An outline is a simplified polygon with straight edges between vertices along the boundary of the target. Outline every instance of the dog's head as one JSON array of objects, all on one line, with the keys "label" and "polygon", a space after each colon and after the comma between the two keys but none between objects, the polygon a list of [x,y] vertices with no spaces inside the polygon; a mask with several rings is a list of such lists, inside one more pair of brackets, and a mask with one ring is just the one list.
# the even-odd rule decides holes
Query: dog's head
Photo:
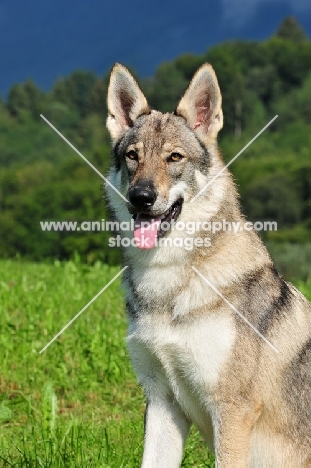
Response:
[{"label": "dog's head", "polygon": [[[212,177],[220,167],[216,165],[211,169],[217,146],[216,141],[217,135],[223,124],[221,105],[221,96],[215,72],[210,64],[205,64],[197,71],[174,113],[163,113],[151,110],[145,97],[130,72],[120,64],[116,64],[112,70],[108,92],[108,114],[107,125],[113,141],[114,166],[110,173],[110,181],[128,200],[126,208],[129,214],[134,217],[136,234],[140,232],[140,226],[143,221],[151,222],[149,245],[152,247],[156,238],[162,237],[166,232],[162,228],[164,221],[171,223],[179,218],[185,206]],[[110,195],[111,207],[120,206],[117,194]]]}]

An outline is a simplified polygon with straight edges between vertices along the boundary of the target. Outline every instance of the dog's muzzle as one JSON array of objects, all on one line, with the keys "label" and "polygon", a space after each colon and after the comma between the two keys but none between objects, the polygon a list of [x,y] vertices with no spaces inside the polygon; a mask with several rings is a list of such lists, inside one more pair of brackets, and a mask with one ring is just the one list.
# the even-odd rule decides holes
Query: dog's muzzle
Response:
[{"label": "dog's muzzle", "polygon": [[129,200],[132,206],[140,210],[147,209],[153,206],[157,198],[157,193],[152,182],[150,181],[141,181],[131,188],[130,189],[128,195]]}]

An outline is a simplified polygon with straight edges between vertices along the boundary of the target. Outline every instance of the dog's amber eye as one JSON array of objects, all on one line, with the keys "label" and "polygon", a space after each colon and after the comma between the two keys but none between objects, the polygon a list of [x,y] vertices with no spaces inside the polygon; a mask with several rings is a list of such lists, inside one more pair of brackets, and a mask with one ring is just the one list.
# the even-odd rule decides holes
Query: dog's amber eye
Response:
[{"label": "dog's amber eye", "polygon": [[126,152],[126,157],[130,159],[131,160],[138,160],[138,155],[134,150],[130,150],[127,154]]},{"label": "dog's amber eye", "polygon": [[167,161],[170,162],[177,162],[184,158],[183,157],[182,155],[176,152],[172,153],[168,158]]}]

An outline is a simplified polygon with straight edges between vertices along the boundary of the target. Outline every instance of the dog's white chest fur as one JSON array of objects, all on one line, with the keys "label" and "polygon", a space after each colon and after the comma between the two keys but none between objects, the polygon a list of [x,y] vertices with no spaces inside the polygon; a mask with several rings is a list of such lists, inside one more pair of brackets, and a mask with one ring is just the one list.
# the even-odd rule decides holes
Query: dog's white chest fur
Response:
[{"label": "dog's white chest fur", "polygon": [[164,315],[162,316],[149,314],[141,317],[130,325],[128,337],[128,345],[136,372],[147,393],[151,395],[155,392],[166,396],[170,394],[177,400],[186,415],[198,425],[203,432],[210,406],[213,402],[212,395],[217,386],[222,370],[229,358],[235,339],[235,328],[232,316],[228,315],[217,315],[213,313],[201,317],[188,319],[184,322],[174,322]]}]

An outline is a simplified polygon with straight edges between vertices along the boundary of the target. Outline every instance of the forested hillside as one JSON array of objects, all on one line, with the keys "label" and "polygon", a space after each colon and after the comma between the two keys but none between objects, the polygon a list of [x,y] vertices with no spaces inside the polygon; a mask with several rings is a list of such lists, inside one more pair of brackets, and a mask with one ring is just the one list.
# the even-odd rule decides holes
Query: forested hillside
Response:
[{"label": "forested hillside", "polygon": [[[265,234],[276,253],[289,243],[298,245],[305,244],[304,252],[311,254],[311,43],[294,19],[287,18],[272,37],[262,42],[247,42],[243,41],[223,43],[209,49],[202,56],[185,54],[170,62],[161,64],[153,77],[143,80],[136,76],[152,106],[163,111],[173,111],[195,70],[204,62],[210,62],[216,70],[223,96],[224,124],[219,140],[224,159],[228,161],[277,113],[279,118],[230,166],[240,190],[243,209],[252,220],[277,220],[278,231]],[[41,232],[40,220],[100,220],[107,217],[102,194],[102,181],[56,133],[39,117],[42,112],[101,172],[106,173],[110,163],[110,142],[105,126],[108,76],[99,77],[88,71],[78,70],[67,77],[58,79],[49,93],[42,92],[31,80],[12,86],[7,101],[0,103],[0,257],[13,257],[18,255],[37,260],[56,258],[71,258],[76,252],[89,263],[99,259],[113,263],[118,262],[119,254],[107,246],[108,233],[100,232],[89,233]]]}]

